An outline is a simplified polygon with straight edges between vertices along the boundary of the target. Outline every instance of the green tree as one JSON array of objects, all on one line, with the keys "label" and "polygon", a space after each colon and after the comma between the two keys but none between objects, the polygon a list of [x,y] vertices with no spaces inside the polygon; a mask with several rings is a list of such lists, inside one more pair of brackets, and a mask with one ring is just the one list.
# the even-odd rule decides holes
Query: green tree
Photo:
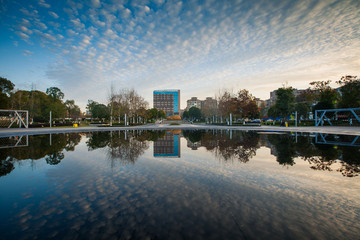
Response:
[{"label": "green tree", "polygon": [[159,110],[161,111],[158,111],[158,118],[166,118],[166,114],[163,110]]},{"label": "green tree", "polygon": [[89,112],[92,116],[92,114],[93,110],[96,105],[100,103],[97,102],[92,100],[88,100],[88,103],[86,108]]},{"label": "green tree", "polygon": [[336,90],[331,88],[330,86],[331,80],[326,80],[328,81],[320,81],[312,82],[309,84],[313,86],[313,90],[316,92],[315,97],[318,102],[315,106],[313,110],[326,109],[334,109],[338,98],[338,94]]},{"label": "green tree", "polygon": [[[36,122],[47,122],[49,119],[49,112],[53,106],[58,107],[59,104],[62,105],[62,102],[59,100],[54,100],[53,98],[41,91],[33,91],[17,90],[11,97],[11,108],[14,109],[24,110],[28,110],[30,119],[32,119]],[[57,117],[55,113],[54,117]]]},{"label": "green tree", "polygon": [[276,92],[276,96],[277,98],[275,103],[276,113],[284,118],[285,118],[290,114],[293,112],[295,103],[295,97],[293,91],[294,89],[291,87],[287,87],[289,88],[282,87],[284,88],[279,88]]},{"label": "green tree", "polygon": [[51,87],[46,90],[46,94],[50,97],[51,101],[49,102],[52,102],[48,105],[47,110],[48,114],[51,110],[52,114],[52,117],[55,118],[61,118],[65,117],[66,113],[66,107],[62,101],[63,97],[64,99],[64,94],[59,88],[55,87]]},{"label": "green tree", "polygon": [[184,119],[188,119],[189,117],[189,111],[186,111],[186,109],[183,113],[182,119],[183,118]]},{"label": "green tree", "polygon": [[154,120],[157,119],[158,115],[158,110],[156,108],[152,108],[148,110],[147,109],[147,113],[148,119]]},{"label": "green tree", "polygon": [[310,107],[306,103],[302,102],[301,103],[297,103],[295,106],[295,111],[299,112],[298,113],[298,116],[301,117],[301,116],[305,118],[306,118],[309,111],[310,111]]},{"label": "green tree", "polygon": [[59,88],[55,87],[51,87],[46,90],[46,94],[56,99],[62,100],[64,98],[64,94]]},{"label": "green tree", "polygon": [[11,92],[14,88],[15,85],[9,80],[5,78],[1,77],[0,78],[0,109],[6,109],[10,108],[10,100]]},{"label": "green tree", "polygon": [[197,119],[201,119],[202,115],[201,117],[201,112],[199,108],[195,107],[191,107],[189,110],[189,117],[193,119],[193,120]]},{"label": "green tree", "polygon": [[267,113],[269,117],[276,118],[279,114],[277,111],[276,107],[274,106],[276,105],[272,105],[268,110],[268,113]]},{"label": "green tree", "polygon": [[110,117],[110,111],[109,107],[103,104],[96,104],[92,109],[92,113],[91,113],[93,118],[105,119],[109,119]]},{"label": "green tree", "polygon": [[339,100],[338,107],[341,108],[356,108],[360,107],[360,79],[356,77],[358,76],[354,76],[346,75],[348,76],[343,76],[337,83],[341,86],[340,88],[341,96]]}]

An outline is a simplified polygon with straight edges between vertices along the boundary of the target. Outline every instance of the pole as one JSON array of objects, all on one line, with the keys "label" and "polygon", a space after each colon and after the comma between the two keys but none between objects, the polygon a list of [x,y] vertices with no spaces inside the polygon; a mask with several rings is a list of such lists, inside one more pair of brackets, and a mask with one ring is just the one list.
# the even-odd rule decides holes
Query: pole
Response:
[{"label": "pole", "polygon": [[125,126],[127,126],[127,114],[125,112],[124,121]]},{"label": "pole", "polygon": [[230,126],[232,126],[232,113],[230,113]]},{"label": "pole", "polygon": [[29,126],[29,113],[27,110],[26,115],[26,125],[27,123],[26,128],[30,127]]},{"label": "pole", "polygon": [[297,111],[295,111],[295,127],[297,127]]},{"label": "pole", "polygon": [[50,123],[50,129],[52,126],[52,111],[50,111],[50,120],[49,125]]}]

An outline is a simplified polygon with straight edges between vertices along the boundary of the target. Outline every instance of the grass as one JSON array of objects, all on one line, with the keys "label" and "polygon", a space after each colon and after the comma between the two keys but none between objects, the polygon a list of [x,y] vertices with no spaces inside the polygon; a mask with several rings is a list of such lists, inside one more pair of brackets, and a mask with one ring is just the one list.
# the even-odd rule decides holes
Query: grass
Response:
[{"label": "grass", "polygon": [[182,125],[179,123],[173,122],[175,123],[171,123],[168,125]]}]

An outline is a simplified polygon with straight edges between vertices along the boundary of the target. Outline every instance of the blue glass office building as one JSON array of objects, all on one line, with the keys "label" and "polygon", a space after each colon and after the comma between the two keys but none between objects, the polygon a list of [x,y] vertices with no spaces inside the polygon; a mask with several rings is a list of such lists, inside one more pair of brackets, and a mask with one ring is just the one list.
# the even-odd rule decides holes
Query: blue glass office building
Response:
[{"label": "blue glass office building", "polygon": [[180,90],[155,90],[153,93],[153,107],[159,110],[163,110],[166,114],[168,116],[176,115],[180,115]]}]

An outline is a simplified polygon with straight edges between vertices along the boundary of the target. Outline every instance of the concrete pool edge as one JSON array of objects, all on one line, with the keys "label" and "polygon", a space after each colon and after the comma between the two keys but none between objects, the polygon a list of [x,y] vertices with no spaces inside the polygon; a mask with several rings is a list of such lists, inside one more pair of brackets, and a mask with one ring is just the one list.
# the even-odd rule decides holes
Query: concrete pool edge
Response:
[{"label": "concrete pool edge", "polygon": [[26,129],[22,128],[12,129],[0,129],[0,137],[20,136],[25,135],[55,134],[58,133],[82,133],[98,131],[108,131],[131,130],[170,130],[174,129],[191,130],[233,130],[248,131],[271,132],[293,132],[316,133],[334,134],[347,135],[360,135],[360,127],[288,127],[266,126],[222,126],[199,124],[185,124],[179,125],[157,124],[149,124],[145,125],[126,127],[79,127],[75,128],[71,127],[67,128],[32,128]]}]

